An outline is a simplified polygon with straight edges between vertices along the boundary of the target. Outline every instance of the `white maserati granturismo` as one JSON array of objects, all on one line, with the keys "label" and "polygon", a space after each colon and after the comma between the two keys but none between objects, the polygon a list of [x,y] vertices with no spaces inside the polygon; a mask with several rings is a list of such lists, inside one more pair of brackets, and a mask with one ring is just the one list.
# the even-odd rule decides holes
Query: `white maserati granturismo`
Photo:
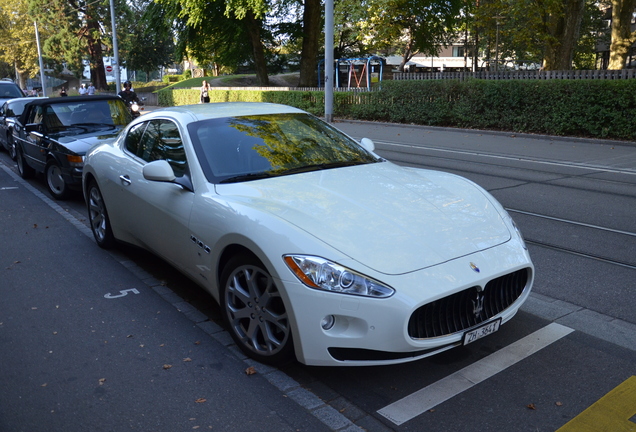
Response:
[{"label": "white maserati granturismo", "polygon": [[508,213],[487,191],[465,178],[438,171],[400,167],[376,155],[372,140],[363,139],[358,143],[329,124],[297,108],[267,103],[215,103],[159,109],[134,120],[114,141],[92,147],[84,159],[83,186],[91,227],[99,247],[110,248],[120,240],[154,252],[207,290],[219,303],[230,334],[239,348],[258,361],[277,365],[295,359],[307,365],[379,365],[417,360],[487,336],[513,317],[530,293],[535,270],[522,237]]}]

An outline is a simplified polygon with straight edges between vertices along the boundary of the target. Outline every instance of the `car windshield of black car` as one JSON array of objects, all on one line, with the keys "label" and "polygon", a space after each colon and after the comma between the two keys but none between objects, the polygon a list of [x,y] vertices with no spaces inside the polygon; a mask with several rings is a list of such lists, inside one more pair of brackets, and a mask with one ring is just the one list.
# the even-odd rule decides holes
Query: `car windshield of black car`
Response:
[{"label": "car windshield of black car", "polygon": [[256,179],[338,167],[379,162],[378,158],[341,132],[315,117],[305,114],[270,114],[212,119],[192,123],[187,126],[196,152],[208,181],[214,183],[238,181],[247,181]]},{"label": "car windshield of black car", "polygon": [[48,130],[52,132],[61,131],[77,126],[85,128],[90,127],[101,127],[105,126],[111,128],[117,126],[125,126],[130,120],[125,106],[121,100],[96,100],[94,101],[66,103],[57,103],[46,106],[45,111],[44,122]]}]

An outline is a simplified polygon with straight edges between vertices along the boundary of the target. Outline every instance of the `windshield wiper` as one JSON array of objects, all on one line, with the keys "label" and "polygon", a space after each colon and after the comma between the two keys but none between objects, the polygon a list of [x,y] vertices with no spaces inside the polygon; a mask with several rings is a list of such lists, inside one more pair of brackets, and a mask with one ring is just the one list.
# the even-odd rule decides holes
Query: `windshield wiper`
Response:
[{"label": "windshield wiper", "polygon": [[76,126],[85,128],[88,127],[107,127],[110,129],[114,129],[116,125],[104,123],[90,122],[87,122],[83,123],[75,123],[70,126]]},{"label": "windshield wiper", "polygon": [[251,173],[239,175],[227,178],[220,181],[221,184],[226,183],[233,183],[261,179],[273,177],[277,175],[269,172],[261,172],[259,173]]},{"label": "windshield wiper", "polygon": [[365,161],[340,161],[334,162],[308,165],[300,167],[292,168],[276,173],[279,175],[286,175],[307,172],[316,171],[335,168],[359,165],[369,163]]}]

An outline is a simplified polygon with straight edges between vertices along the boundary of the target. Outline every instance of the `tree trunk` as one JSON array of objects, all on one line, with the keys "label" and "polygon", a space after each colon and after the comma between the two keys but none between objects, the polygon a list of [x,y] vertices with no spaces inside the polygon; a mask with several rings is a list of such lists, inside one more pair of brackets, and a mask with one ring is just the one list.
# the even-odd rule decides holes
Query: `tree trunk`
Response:
[{"label": "tree trunk", "polygon": [[300,72],[299,87],[313,87],[317,85],[317,73],[320,29],[321,19],[321,4],[320,0],[305,0],[303,16],[303,38],[300,62]]},{"label": "tree trunk", "polygon": [[268,86],[269,82],[266,62],[264,52],[264,48],[260,36],[261,24],[261,20],[257,19],[252,11],[248,11],[244,19],[252,47],[256,75],[259,86]]},{"label": "tree trunk", "polygon": [[585,0],[565,0],[563,6],[563,14],[558,17],[550,17],[548,23],[549,30],[552,37],[547,43],[543,63],[543,70],[571,70],[574,51],[579,37],[580,28],[584,12],[585,4]]},{"label": "tree trunk", "polygon": [[99,23],[87,17],[87,28],[86,37],[90,60],[90,69],[91,81],[97,90],[107,90],[108,88],[105,73],[103,58],[102,43],[100,38],[94,36],[100,34]]},{"label": "tree trunk", "polygon": [[629,51],[636,38],[634,32],[631,31],[631,24],[632,14],[636,5],[636,0],[612,0],[612,13],[611,34],[610,57],[608,69],[619,70],[624,68]]},{"label": "tree trunk", "polygon": [[411,60],[416,53],[414,53],[412,49],[414,44],[414,40],[410,37],[409,41],[405,47],[404,53],[400,64],[398,70],[403,73],[407,63]]}]

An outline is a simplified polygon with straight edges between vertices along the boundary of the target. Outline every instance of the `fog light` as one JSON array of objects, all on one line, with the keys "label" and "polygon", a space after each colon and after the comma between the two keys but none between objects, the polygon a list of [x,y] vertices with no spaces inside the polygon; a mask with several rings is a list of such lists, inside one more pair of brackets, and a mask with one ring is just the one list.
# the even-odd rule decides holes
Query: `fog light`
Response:
[{"label": "fog light", "polygon": [[329,330],[334,326],[335,322],[335,317],[332,315],[328,315],[323,318],[321,322],[321,326],[323,330]]}]

